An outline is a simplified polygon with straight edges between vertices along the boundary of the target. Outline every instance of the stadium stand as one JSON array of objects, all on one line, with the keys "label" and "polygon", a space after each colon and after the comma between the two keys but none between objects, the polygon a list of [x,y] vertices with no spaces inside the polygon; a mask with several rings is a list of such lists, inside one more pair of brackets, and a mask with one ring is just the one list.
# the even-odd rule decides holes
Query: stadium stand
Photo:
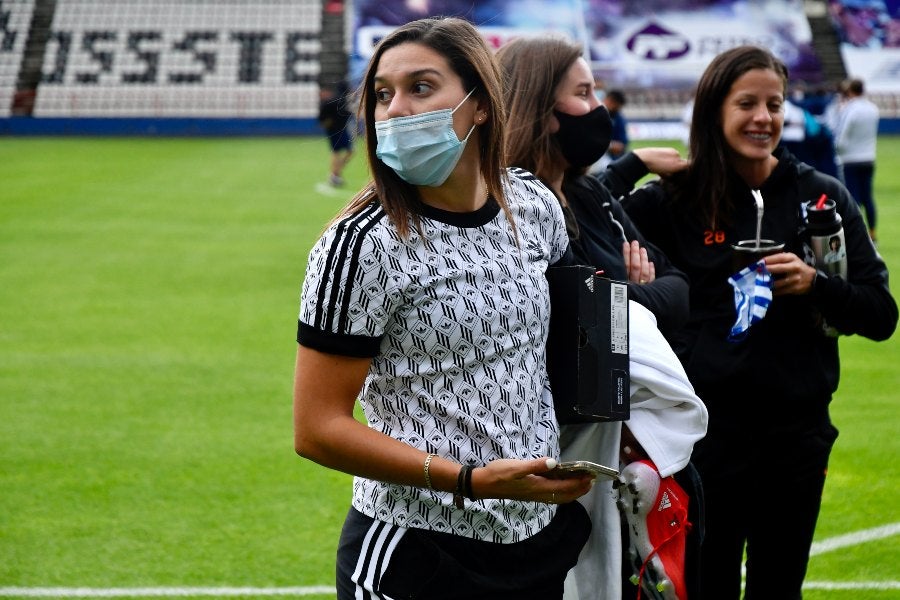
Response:
[{"label": "stadium stand", "polygon": [[217,117],[314,117],[318,99],[318,59],[320,48],[321,1],[283,0],[240,2],[225,0],[196,0],[192,2],[150,2],[138,0],[58,0],[44,56],[42,77],[33,112],[36,117],[86,116]]},{"label": "stadium stand", "polygon": [[28,31],[34,9],[34,0],[0,1],[0,118],[10,116],[17,86],[18,76],[25,50],[26,40],[24,33]]},{"label": "stadium stand", "polygon": [[900,134],[900,60],[900,2],[879,0],[830,0],[827,4],[827,15],[840,43],[840,53],[849,77],[860,78],[865,82],[867,97],[878,106],[882,120],[880,131]]},{"label": "stadium stand", "polygon": [[[220,127],[219,121],[267,123],[266,133],[317,133],[318,86],[346,78],[354,31],[354,3],[337,0],[0,0],[0,133],[116,133],[172,133],[172,122],[203,121],[202,126],[182,127],[186,134],[202,133],[205,127]],[[835,86],[850,72],[847,56],[894,49],[900,29],[900,15],[880,15],[877,48],[858,43],[858,34],[842,29],[859,21],[855,12],[837,0],[784,0],[781,10],[805,12],[815,53],[822,70],[811,75]],[[628,113],[630,122],[678,122],[691,93],[689,89],[648,86],[625,89],[629,98]],[[900,84],[892,84],[886,90],[869,85],[870,97],[882,110],[882,122],[900,121]],[[260,133],[261,128],[232,128],[218,133]],[[862,58],[861,65],[876,62]]]}]

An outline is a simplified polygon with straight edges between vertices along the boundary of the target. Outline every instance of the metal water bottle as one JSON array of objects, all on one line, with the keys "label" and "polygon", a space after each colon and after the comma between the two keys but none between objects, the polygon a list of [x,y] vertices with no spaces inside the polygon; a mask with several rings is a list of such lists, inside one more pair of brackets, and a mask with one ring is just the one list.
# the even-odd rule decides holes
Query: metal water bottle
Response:
[{"label": "metal water bottle", "polygon": [[847,258],[844,234],[841,217],[837,212],[835,201],[824,196],[817,201],[811,201],[807,203],[807,230],[810,246],[816,259],[816,268],[822,271],[830,277],[838,277],[847,280]]}]

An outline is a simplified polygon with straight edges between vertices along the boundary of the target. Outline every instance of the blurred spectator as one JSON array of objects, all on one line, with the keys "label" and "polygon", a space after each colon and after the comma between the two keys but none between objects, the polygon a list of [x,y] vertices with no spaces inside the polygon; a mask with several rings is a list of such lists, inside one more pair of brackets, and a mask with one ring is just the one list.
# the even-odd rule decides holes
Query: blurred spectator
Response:
[{"label": "blurred spectator", "polygon": [[601,77],[594,75],[594,94],[598,101],[603,102],[606,94],[605,87],[605,83]]},{"label": "blurred spectator", "polygon": [[348,85],[344,80],[331,87],[323,86],[320,90],[320,100],[318,120],[328,137],[331,150],[329,182],[333,187],[341,187],[345,183],[342,174],[353,153],[353,141],[349,124],[353,115],[348,106]]},{"label": "blurred spectator", "polygon": [[836,136],[838,127],[838,121],[841,110],[847,100],[847,90],[848,80],[843,80],[837,85],[837,89],[832,101],[828,104],[822,117],[824,122]]},{"label": "blurred spectator", "polygon": [[609,112],[612,122],[611,138],[607,152],[595,163],[589,169],[590,173],[595,174],[604,171],[609,164],[626,154],[629,142],[627,131],[627,122],[621,110],[626,103],[624,92],[618,89],[609,89],[603,96],[602,102]]},{"label": "blurred spectator", "polygon": [[825,84],[820,84],[813,87],[812,90],[805,90],[802,96],[794,101],[814,116],[821,122],[828,109],[837,99],[837,94]]},{"label": "blurred spectator", "polygon": [[842,181],[858,204],[864,208],[866,220],[872,240],[876,240],[877,213],[872,186],[874,176],[878,129],[880,116],[878,107],[864,96],[864,82],[859,79],[850,79],[845,86],[846,101],[839,108],[834,135],[837,157]]},{"label": "blurred spectator", "polygon": [[791,101],[786,101],[785,107],[784,125],[780,145],[786,147],[799,160],[810,165],[820,172],[836,177],[838,173],[833,135],[829,128],[818,120],[807,110],[801,106]]},{"label": "blurred spectator", "polygon": [[612,136],[607,156],[612,160],[620,158],[626,153],[629,142],[627,131],[627,121],[622,113],[622,109],[626,103],[626,99],[624,94],[621,90],[615,89],[611,89],[604,96],[603,102],[610,114],[612,121]]}]

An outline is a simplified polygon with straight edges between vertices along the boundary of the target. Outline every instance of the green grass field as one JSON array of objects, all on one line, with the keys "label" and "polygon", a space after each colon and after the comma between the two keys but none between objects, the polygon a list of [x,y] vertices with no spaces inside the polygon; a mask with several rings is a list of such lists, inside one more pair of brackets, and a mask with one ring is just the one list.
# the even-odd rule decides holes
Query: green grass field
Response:
[{"label": "green grass field", "polygon": [[[335,547],[350,495],[350,478],[296,457],[292,448],[291,390],[299,293],[307,252],[326,221],[364,180],[364,156],[353,157],[346,193],[323,187],[329,154],[325,139],[64,139],[0,138],[0,596],[110,597],[164,594],[263,597],[275,595],[333,598]],[[843,378],[832,412],[841,433],[834,452],[804,598],[845,600],[900,598],[900,422],[896,405],[900,386],[900,343],[897,336],[882,344],[851,337],[842,340]],[[880,249],[893,273],[900,273],[900,137],[881,139],[875,191],[880,211]],[[772,493],[783,497],[785,510],[791,510],[791,463],[788,455],[782,464],[772,465]],[[735,498],[735,518],[748,509]]]}]

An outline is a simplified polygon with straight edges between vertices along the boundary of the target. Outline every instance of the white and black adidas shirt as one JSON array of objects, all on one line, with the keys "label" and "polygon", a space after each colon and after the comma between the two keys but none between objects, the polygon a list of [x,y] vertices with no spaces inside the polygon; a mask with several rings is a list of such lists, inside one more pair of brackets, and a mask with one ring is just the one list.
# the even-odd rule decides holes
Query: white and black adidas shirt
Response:
[{"label": "white and black adidas shirt", "polygon": [[[413,229],[408,240],[401,239],[378,203],[333,224],[311,250],[302,291],[298,336],[300,344],[330,353],[374,358],[360,400],[369,426],[421,450],[478,467],[497,458],[527,459],[559,455],[557,426],[547,382],[545,348],[550,310],[545,270],[565,255],[568,243],[562,212],[554,195],[529,172],[511,168],[505,193],[518,230],[519,244],[504,214],[493,200],[474,213],[452,213],[425,206],[421,235]],[[505,500],[467,501],[467,510],[456,509],[450,493],[392,484],[356,477],[353,488],[353,507],[370,517],[403,526],[430,529],[494,542],[511,543],[530,537],[548,524],[556,509],[548,504]]]}]

